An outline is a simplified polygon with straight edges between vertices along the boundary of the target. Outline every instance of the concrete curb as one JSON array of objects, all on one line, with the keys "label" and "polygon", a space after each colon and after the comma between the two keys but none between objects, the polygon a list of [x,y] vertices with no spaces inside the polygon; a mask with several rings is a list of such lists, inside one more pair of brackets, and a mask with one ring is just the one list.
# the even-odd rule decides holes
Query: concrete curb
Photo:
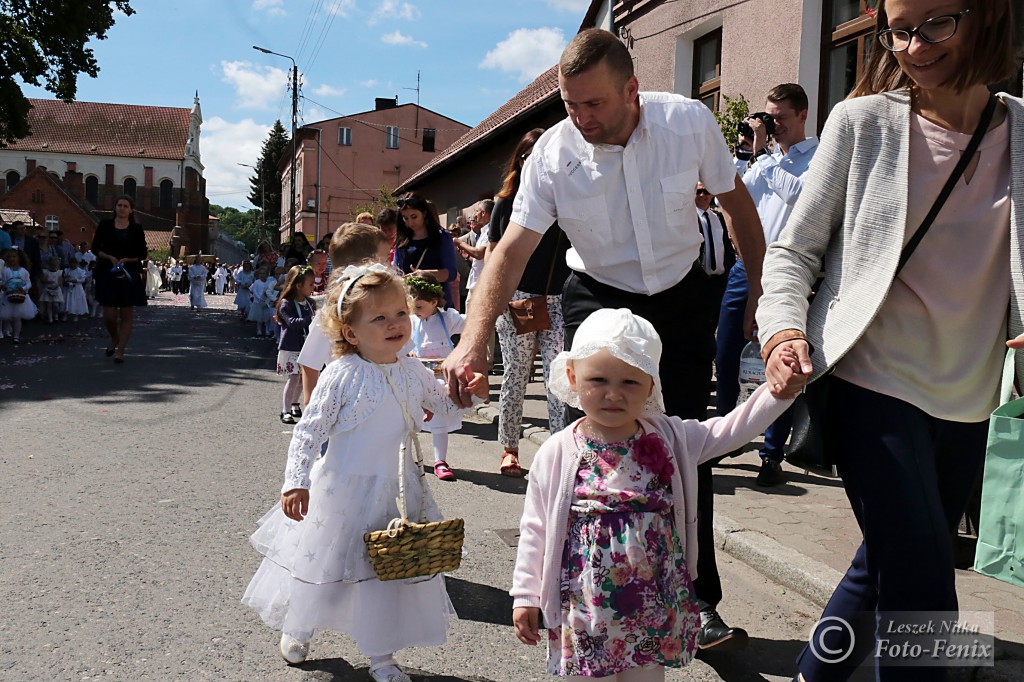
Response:
[{"label": "concrete curb", "polygon": [[[550,436],[549,431],[543,427],[527,426],[521,429],[521,436],[538,445],[542,445]],[[492,404],[483,404],[474,408],[477,415],[483,419],[496,424],[499,418],[499,409]]]},{"label": "concrete curb", "polygon": [[844,574],[798,552],[759,532],[749,530],[730,518],[716,511],[714,521],[714,536],[716,547],[747,564],[772,581],[796,592],[819,606],[824,607]]}]

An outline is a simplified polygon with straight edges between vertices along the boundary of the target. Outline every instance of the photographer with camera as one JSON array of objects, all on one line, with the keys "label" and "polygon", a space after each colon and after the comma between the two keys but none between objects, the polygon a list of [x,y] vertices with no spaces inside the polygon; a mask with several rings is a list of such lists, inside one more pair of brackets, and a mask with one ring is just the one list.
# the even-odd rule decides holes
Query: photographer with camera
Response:
[{"label": "photographer with camera", "polygon": [[[740,136],[752,139],[752,153],[743,181],[756,204],[764,231],[766,245],[776,241],[785,225],[803,187],[803,180],[818,144],[817,137],[806,137],[805,128],[808,112],[808,98],[799,84],[783,84],[775,87],[768,94],[764,112],[754,113],[739,125]],[[739,358],[747,342],[743,332],[743,316],[748,296],[747,273],[742,260],[738,260],[730,272],[720,311],[715,362],[717,381],[717,413],[722,416],[735,408],[739,391]],[[778,485],[785,482],[781,464],[785,454],[785,444],[792,426],[792,418],[790,409],[766,430],[763,449],[760,454],[762,461],[756,483],[762,486]],[[775,140],[774,150],[768,149],[769,138]]]}]

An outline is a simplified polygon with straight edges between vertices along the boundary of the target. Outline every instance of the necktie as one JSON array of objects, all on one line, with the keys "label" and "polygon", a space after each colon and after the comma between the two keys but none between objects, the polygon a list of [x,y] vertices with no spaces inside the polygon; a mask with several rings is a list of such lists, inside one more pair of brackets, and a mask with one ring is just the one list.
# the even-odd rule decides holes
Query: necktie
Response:
[{"label": "necktie", "polygon": [[714,273],[717,269],[717,265],[713,234],[708,212],[703,212],[704,232],[704,237],[706,246],[705,251],[705,261],[704,265],[706,273]]}]

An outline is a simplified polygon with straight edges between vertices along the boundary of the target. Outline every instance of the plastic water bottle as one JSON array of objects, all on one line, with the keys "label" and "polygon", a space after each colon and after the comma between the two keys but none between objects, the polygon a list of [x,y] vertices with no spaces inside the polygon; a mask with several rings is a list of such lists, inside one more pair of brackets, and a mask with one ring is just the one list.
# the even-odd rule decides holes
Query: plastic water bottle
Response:
[{"label": "plastic water bottle", "polygon": [[766,382],[766,368],[761,356],[761,347],[755,334],[754,340],[749,342],[744,348],[740,356],[739,367],[739,392],[737,404],[747,401],[757,388]]}]

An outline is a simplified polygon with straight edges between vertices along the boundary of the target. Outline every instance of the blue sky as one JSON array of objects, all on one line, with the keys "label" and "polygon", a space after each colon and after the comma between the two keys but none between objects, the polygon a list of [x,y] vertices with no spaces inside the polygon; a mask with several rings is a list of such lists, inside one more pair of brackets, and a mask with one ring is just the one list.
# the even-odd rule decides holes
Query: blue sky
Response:
[{"label": "blue sky", "polygon": [[[241,0],[134,0],[135,15],[119,15],[106,40],[92,42],[101,69],[97,79],[79,78],[78,100],[190,108],[195,90],[199,92],[204,120],[200,144],[210,202],[248,209],[249,169],[235,165],[239,162],[254,164],[270,126],[277,117],[289,128],[288,60],[252,50],[254,44],[296,58],[301,76],[300,124],[372,109],[374,97],[398,97],[400,103],[414,102],[417,70],[421,71],[420,104],[473,127],[553,63],[581,23],[589,0]],[[53,98],[45,89],[26,87],[28,97]]]}]

